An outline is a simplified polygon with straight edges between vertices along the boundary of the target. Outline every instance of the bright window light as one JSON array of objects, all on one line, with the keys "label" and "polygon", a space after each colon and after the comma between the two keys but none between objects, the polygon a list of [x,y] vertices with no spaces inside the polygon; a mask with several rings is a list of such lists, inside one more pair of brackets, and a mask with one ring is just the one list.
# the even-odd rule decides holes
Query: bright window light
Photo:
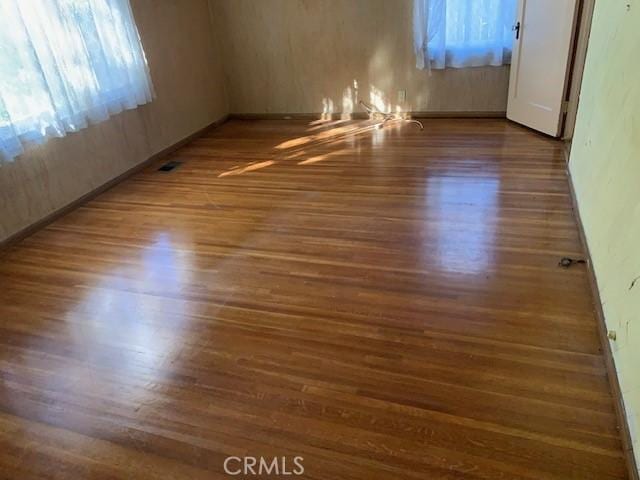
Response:
[{"label": "bright window light", "polygon": [[21,154],[28,143],[42,141],[49,136],[62,136],[106,119],[112,115],[151,101],[153,90],[146,60],[128,0],[0,0],[0,162],[10,160]]}]

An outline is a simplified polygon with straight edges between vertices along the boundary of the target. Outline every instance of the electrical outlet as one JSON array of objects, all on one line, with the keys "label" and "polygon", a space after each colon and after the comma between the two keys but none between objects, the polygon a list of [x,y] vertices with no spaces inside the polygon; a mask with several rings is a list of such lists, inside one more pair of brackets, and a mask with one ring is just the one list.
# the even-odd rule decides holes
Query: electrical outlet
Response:
[{"label": "electrical outlet", "polygon": [[399,104],[405,103],[406,101],[406,90],[398,90],[397,95],[397,100]]}]

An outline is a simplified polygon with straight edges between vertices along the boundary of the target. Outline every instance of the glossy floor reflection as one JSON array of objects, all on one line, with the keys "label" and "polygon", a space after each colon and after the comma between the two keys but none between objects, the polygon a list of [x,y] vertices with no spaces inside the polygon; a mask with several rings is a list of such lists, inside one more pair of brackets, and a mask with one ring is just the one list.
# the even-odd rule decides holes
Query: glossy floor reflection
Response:
[{"label": "glossy floor reflection", "polygon": [[231,121],[171,155],[183,165],[167,174],[150,167],[3,253],[0,259],[0,477],[13,479],[58,478],[232,478],[222,470],[226,456],[304,457],[305,479],[625,479],[624,463],[584,268],[557,269],[558,258],[582,254],[570,201],[561,144],[501,120],[427,120],[423,132],[408,124],[390,124],[381,129],[366,120],[314,126],[302,121]]}]

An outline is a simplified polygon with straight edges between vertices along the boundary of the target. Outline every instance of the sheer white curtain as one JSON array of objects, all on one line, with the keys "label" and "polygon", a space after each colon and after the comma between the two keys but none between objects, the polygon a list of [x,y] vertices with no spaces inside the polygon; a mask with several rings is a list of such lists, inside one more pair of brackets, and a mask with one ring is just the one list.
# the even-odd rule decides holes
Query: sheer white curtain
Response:
[{"label": "sheer white curtain", "polygon": [[446,67],[458,68],[490,65],[497,66],[510,63],[512,42],[514,36],[511,30],[516,17],[517,0],[414,0],[413,22],[414,46],[417,67],[421,69],[442,69]]},{"label": "sheer white curtain", "polygon": [[128,0],[0,0],[0,164],[21,154],[28,142],[39,142],[50,136],[61,136],[85,127],[90,123],[102,121],[119,112],[152,101],[153,89],[145,57]]}]

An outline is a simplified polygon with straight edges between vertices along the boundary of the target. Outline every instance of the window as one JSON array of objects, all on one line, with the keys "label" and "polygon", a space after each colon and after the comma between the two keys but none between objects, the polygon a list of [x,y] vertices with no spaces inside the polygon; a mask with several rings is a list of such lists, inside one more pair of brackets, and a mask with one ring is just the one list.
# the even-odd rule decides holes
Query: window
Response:
[{"label": "window", "polygon": [[414,48],[416,55],[417,67],[423,69],[427,68],[442,69],[446,67],[460,68],[489,65],[496,66],[510,63],[513,36],[512,27],[515,20],[517,0],[414,0],[413,24],[414,34]]},{"label": "window", "polygon": [[40,142],[49,136],[62,136],[86,127],[90,123],[100,122],[117,113],[151,101],[153,89],[144,54],[128,0],[0,0],[0,162],[13,159],[24,151],[24,146],[30,142]]}]

